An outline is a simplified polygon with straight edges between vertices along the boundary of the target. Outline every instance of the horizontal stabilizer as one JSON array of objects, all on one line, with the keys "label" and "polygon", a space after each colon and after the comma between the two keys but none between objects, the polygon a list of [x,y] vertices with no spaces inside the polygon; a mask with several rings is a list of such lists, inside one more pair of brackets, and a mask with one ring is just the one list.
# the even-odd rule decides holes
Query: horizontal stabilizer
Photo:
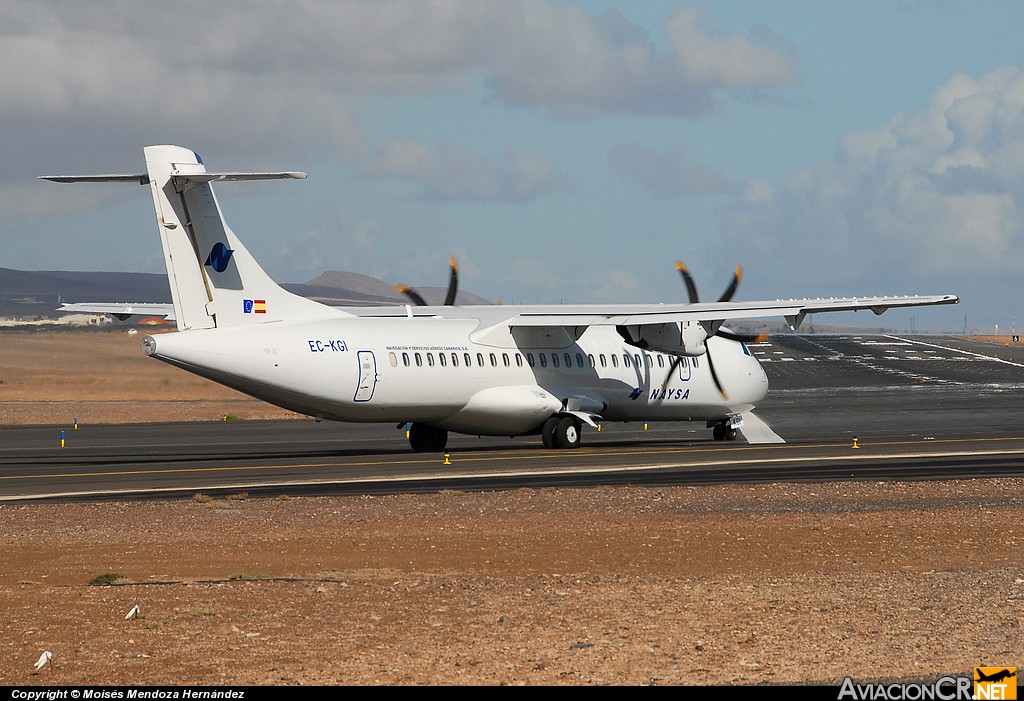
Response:
[{"label": "horizontal stabilizer", "polygon": [[176,182],[192,182],[199,183],[280,179],[307,179],[307,174],[303,172],[225,172],[221,173],[211,172],[203,172],[201,173],[190,173],[184,174],[172,173],[171,177]]},{"label": "horizontal stabilizer", "polygon": [[149,180],[147,174],[116,174],[94,175],[52,176],[39,176],[40,179],[61,183],[96,182],[133,182],[143,185],[148,184]]},{"label": "horizontal stabilizer", "polygon": [[[210,172],[192,173],[172,173],[171,178],[178,185],[190,182],[195,183],[281,179],[305,179],[308,175],[303,172],[234,172],[214,173]],[[41,176],[39,178],[60,183],[97,182],[133,182],[144,185],[149,183],[149,178],[147,174],[103,174],[99,175]]]}]

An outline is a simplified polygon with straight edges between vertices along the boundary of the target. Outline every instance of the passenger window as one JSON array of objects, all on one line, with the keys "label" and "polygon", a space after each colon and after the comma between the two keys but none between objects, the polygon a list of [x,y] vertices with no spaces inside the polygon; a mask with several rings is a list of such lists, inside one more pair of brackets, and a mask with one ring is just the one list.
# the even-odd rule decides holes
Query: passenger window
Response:
[{"label": "passenger window", "polygon": [[523,365],[523,359],[521,354],[520,353],[516,353],[515,355],[517,368],[518,367],[522,367]]},{"label": "passenger window", "polygon": [[578,353],[577,352],[576,357],[577,366],[581,368],[585,366],[582,354]]},{"label": "passenger window", "polygon": [[589,367],[591,368],[595,368],[595,359],[593,354],[588,354]]},{"label": "passenger window", "polygon": [[546,354],[542,353],[538,354],[541,367],[546,367],[547,365],[547,361]]},{"label": "passenger window", "polygon": [[572,359],[570,354],[569,353],[565,353],[563,357],[564,357],[564,361],[566,369],[567,368],[571,368],[572,366]]},{"label": "passenger window", "polygon": [[420,354],[421,353],[415,353],[414,355],[416,366],[418,367],[422,366],[422,358]]},{"label": "passenger window", "polygon": [[611,360],[611,365],[614,369],[618,367],[618,357],[615,353],[610,356]]},{"label": "passenger window", "polygon": [[464,362],[466,367],[470,367],[472,366],[472,362],[471,355],[468,353],[464,353]]},{"label": "passenger window", "polygon": [[658,364],[659,368],[664,368],[664,356],[660,355],[656,358],[658,359]]},{"label": "passenger window", "polygon": [[433,367],[434,365],[434,358],[432,353],[428,353],[427,356],[427,360],[428,366]]},{"label": "passenger window", "polygon": [[477,353],[477,362],[480,367],[484,367],[485,363],[484,362],[484,358],[482,353]]},{"label": "passenger window", "polygon": [[459,363],[458,354],[453,352],[451,355],[451,362],[453,367],[458,367]]},{"label": "passenger window", "polygon": [[627,367],[626,368],[630,367],[630,355],[628,354],[623,354],[623,367]]},{"label": "passenger window", "polygon": [[599,356],[600,364],[602,368],[607,367],[606,358],[604,354],[599,354]]},{"label": "passenger window", "polygon": [[491,353],[490,355],[489,353],[490,362],[492,367],[496,367],[497,366],[497,362],[495,354]]},{"label": "passenger window", "polygon": [[393,352],[389,352],[389,361],[391,366],[393,367],[397,367],[397,357],[395,353]]},{"label": "passenger window", "polygon": [[507,353],[503,353],[502,356],[503,363],[505,367],[509,367],[510,365],[510,361],[509,357]]},{"label": "passenger window", "polygon": [[410,359],[408,353],[403,352],[402,356],[403,360],[403,364],[407,367],[411,366],[410,365]]},{"label": "passenger window", "polygon": [[535,365],[535,359],[532,353],[527,353],[526,358],[527,358],[527,362],[530,367],[534,367]]},{"label": "passenger window", "polygon": [[551,357],[552,366],[557,368],[558,366],[559,368],[559,358],[557,354],[558,353],[553,353],[552,352]]},{"label": "passenger window", "polygon": [[439,353],[438,359],[439,361],[440,366],[444,367],[447,363],[446,362],[446,357],[443,353]]},{"label": "passenger window", "polygon": [[634,356],[635,365],[638,369],[642,367],[641,359],[639,354],[634,354],[633,358]]}]

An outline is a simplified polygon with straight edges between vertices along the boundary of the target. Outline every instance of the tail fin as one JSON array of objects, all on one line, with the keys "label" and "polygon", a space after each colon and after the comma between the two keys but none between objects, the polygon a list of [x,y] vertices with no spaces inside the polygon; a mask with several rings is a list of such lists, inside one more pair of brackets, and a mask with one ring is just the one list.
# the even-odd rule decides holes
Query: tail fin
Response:
[{"label": "tail fin", "polygon": [[273,178],[305,178],[305,173],[208,173],[199,155],[188,149],[166,145],[145,147],[147,170],[179,329],[239,326],[323,314],[325,306],[285,291],[267,275],[225,222],[212,188],[212,181],[268,179]]},{"label": "tail fin", "polygon": [[330,308],[284,290],[266,274],[225,222],[212,188],[213,181],[306,178],[305,173],[289,172],[259,173],[208,173],[199,155],[186,148],[168,145],[145,147],[146,175],[43,176],[58,182],[136,182],[150,185],[170,286],[178,330],[238,326],[322,316]]}]

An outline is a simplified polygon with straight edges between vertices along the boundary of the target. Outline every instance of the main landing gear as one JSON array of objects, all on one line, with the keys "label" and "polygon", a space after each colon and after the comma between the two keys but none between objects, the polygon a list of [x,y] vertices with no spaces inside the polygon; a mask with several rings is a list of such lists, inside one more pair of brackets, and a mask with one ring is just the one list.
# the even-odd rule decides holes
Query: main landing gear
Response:
[{"label": "main landing gear", "polygon": [[437,428],[427,425],[419,423],[412,423],[409,428],[408,434],[411,448],[416,452],[442,452],[446,446],[447,442],[448,434],[447,430]]},{"label": "main landing gear", "polygon": [[573,417],[554,416],[550,418],[543,424],[541,433],[544,446],[548,448],[578,448],[581,440],[581,424]]}]

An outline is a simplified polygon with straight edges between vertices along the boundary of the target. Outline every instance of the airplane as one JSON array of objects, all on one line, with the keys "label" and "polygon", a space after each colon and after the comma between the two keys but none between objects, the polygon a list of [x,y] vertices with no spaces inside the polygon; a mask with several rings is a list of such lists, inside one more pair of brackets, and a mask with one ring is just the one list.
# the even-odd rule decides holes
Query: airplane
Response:
[{"label": "airplane", "polygon": [[[61,301],[57,311],[69,313],[103,314],[124,321],[137,316],[150,317],[167,323],[176,322],[173,304],[159,303],[109,302],[84,302],[70,303]],[[454,305],[458,290],[458,264],[453,256],[450,260],[450,271],[449,282],[443,304],[449,306]],[[427,302],[421,293],[409,286],[398,284],[395,288],[417,305],[428,306]]]},{"label": "airplane", "polygon": [[679,264],[691,299],[685,303],[587,305],[439,305],[412,304],[370,307],[331,307],[287,291],[270,278],[227,224],[213,189],[213,183],[273,179],[304,179],[304,172],[210,172],[195,151],[170,144],[144,147],[146,173],[40,177],[55,182],[133,182],[150,187],[171,292],[176,332],[144,336],[141,350],[149,356],[289,410],[320,419],[351,422],[393,423],[405,428],[413,451],[444,452],[450,432],[483,436],[539,436],[546,448],[571,449],[580,446],[583,426],[599,429],[599,422],[704,422],[716,440],[734,440],[745,416],[767,395],[767,376],[747,346],[751,338],[732,333],[724,324],[744,319],[783,317],[794,331],[808,314],[868,309],[878,315],[890,308],[959,303],[955,295],[865,297],[732,302],[740,271],[718,302],[700,302],[688,271]]},{"label": "airplane", "polygon": [[142,316],[158,318],[169,323],[175,321],[173,306],[162,303],[138,303],[126,302],[122,303],[88,302],[72,303],[62,302],[57,311],[68,313],[104,314],[124,321],[134,316]]}]

